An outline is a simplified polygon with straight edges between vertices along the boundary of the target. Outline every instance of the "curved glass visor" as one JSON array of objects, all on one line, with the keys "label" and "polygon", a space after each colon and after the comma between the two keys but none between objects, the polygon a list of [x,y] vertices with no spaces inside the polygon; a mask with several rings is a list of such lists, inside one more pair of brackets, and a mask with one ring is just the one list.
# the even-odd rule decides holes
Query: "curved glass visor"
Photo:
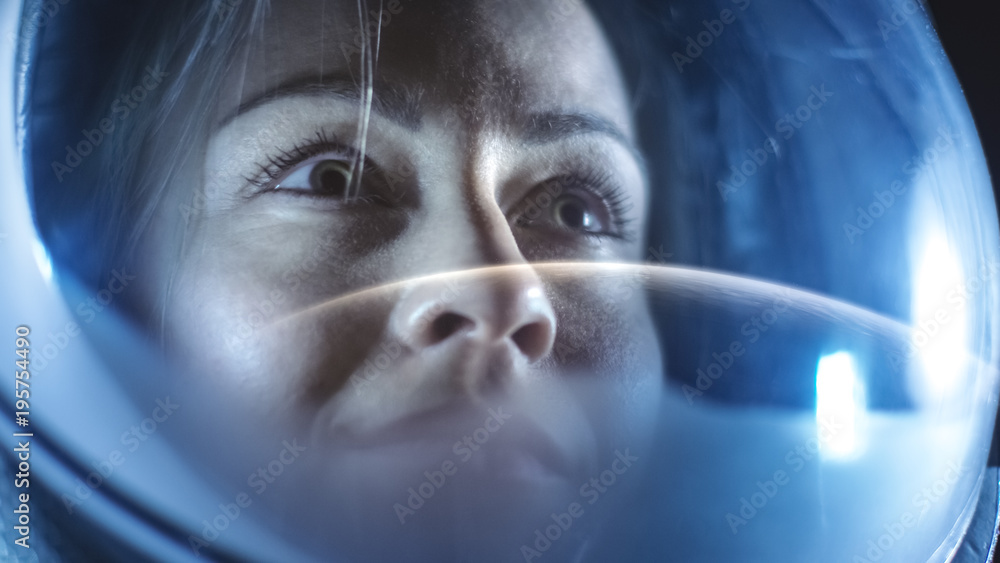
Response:
[{"label": "curved glass visor", "polygon": [[586,2],[303,2],[104,3],[95,7],[31,2],[5,16],[17,51],[4,59],[17,81],[0,102],[18,111],[4,123],[3,161],[18,174],[0,202],[0,259],[15,267],[1,282],[0,318],[19,361],[16,392],[0,397],[7,431],[31,444],[31,521],[40,554],[81,553],[104,559],[499,561],[956,561],[970,526],[996,527],[996,470],[986,466],[997,410],[998,226],[988,173],[968,110],[923,9],[915,3],[798,3],[781,0]]}]

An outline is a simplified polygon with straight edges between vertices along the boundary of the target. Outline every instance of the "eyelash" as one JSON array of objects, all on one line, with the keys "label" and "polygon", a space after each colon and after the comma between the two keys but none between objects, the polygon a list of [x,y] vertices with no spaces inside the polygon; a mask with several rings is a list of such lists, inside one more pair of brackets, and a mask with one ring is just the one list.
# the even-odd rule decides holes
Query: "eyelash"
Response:
[{"label": "eyelash", "polygon": [[635,234],[629,227],[635,220],[627,216],[633,205],[625,189],[612,181],[611,174],[606,171],[601,173],[589,173],[593,183],[584,185],[590,185],[597,196],[607,204],[615,234],[594,233],[595,236],[611,236],[631,242],[634,238]]},{"label": "eyelash", "polygon": [[581,231],[580,234],[597,238],[613,238],[629,242],[635,239],[635,232],[628,227],[634,222],[635,218],[627,217],[633,206],[629,196],[624,188],[614,182],[613,175],[608,171],[589,168],[582,172],[564,174],[546,181],[546,184],[555,182],[568,187],[563,193],[571,193],[575,190],[585,191],[598,198],[606,205],[612,225],[612,232],[597,232]]},{"label": "eyelash", "polygon": [[[282,150],[277,156],[268,156],[266,164],[257,165],[257,173],[244,179],[261,190],[273,191],[276,183],[286,173],[303,162],[316,156],[329,153],[337,154],[343,157],[345,161],[353,161],[357,156],[357,151],[339,142],[321,130],[316,132],[314,138],[298,143],[289,150]],[[378,171],[374,164],[365,158],[362,170],[363,175],[376,174]],[[358,197],[351,200],[362,200],[366,198]]]},{"label": "eyelash", "polygon": [[[560,182],[564,186],[569,186],[569,193],[574,189],[584,190],[600,199],[607,207],[612,222],[612,232],[598,232],[580,231],[586,236],[598,238],[613,238],[631,242],[636,235],[628,226],[635,221],[627,216],[632,207],[629,196],[621,186],[614,182],[611,172],[589,168],[583,172],[565,174],[551,179],[546,182]],[[339,142],[320,129],[312,139],[298,143],[289,150],[282,150],[277,156],[268,156],[266,164],[258,165],[257,174],[245,178],[248,183],[258,188],[257,194],[275,190],[277,182],[289,171],[309,159],[319,155],[331,153],[342,155],[345,160],[352,160],[357,157],[357,151]],[[363,175],[378,174],[378,168],[365,157],[363,165]],[[355,202],[365,202],[373,198],[360,196],[351,200]]]}]

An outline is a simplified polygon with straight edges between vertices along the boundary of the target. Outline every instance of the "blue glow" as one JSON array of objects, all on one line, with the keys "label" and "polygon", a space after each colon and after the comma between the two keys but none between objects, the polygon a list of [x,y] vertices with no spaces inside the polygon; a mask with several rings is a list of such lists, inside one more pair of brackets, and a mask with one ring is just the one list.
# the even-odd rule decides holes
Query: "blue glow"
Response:
[{"label": "blue glow", "polygon": [[836,459],[846,459],[854,457],[860,450],[858,439],[858,425],[866,410],[863,385],[859,378],[854,357],[846,351],[839,352],[821,357],[818,363],[816,378],[816,412],[817,430],[821,453],[827,458]]},{"label": "blue glow", "polygon": [[33,241],[32,248],[35,260],[41,274],[47,284],[51,284],[53,270],[50,256],[48,252],[41,242],[37,239]]}]

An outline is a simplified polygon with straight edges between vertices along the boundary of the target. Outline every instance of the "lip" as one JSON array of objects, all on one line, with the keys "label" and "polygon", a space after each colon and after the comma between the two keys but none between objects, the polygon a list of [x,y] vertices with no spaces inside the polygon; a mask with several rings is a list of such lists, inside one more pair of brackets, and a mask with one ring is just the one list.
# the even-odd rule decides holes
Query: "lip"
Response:
[{"label": "lip", "polygon": [[568,455],[556,442],[553,437],[531,421],[500,429],[504,434],[499,433],[481,447],[481,455],[478,460],[474,457],[469,463],[476,463],[483,472],[494,479],[504,481],[535,481],[556,478],[570,478],[573,474],[573,466]]},{"label": "lip", "polygon": [[[470,466],[478,473],[498,481],[534,481],[558,478],[571,478],[575,473],[571,455],[543,426],[530,418],[530,414],[508,408],[510,402],[496,401],[461,406],[447,405],[429,408],[403,416],[374,430],[366,432],[339,432],[336,441],[342,446],[355,451],[397,449],[403,452],[435,456],[433,452],[443,452],[440,462],[451,458],[460,468]],[[480,444],[473,442],[476,447],[471,458],[463,459],[455,453],[453,445],[461,444],[464,437],[473,435],[492,415],[491,411],[503,410],[511,415],[499,428]]]}]

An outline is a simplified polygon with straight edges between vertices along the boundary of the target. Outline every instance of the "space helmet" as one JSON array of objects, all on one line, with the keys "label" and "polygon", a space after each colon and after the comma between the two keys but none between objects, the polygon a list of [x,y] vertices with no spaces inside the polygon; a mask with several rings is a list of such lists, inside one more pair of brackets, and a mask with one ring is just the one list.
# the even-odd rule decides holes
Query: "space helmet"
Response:
[{"label": "space helmet", "polygon": [[9,560],[466,561],[986,561],[992,558],[1000,504],[994,437],[999,382],[1000,229],[987,165],[968,107],[924,4],[892,1],[684,0],[489,2],[220,0],[159,2],[26,0],[2,7],[1,159],[9,181],[0,193],[0,248],[6,391],[0,395],[4,428],[3,552]]}]

